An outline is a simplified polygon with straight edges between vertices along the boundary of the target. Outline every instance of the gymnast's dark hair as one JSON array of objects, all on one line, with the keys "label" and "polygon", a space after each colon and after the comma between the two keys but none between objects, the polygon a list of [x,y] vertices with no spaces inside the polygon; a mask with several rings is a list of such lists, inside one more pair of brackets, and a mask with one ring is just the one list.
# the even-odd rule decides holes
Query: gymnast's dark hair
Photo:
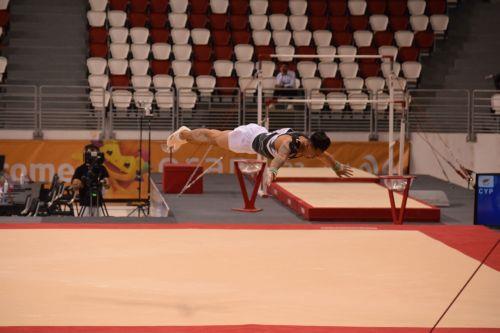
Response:
[{"label": "gymnast's dark hair", "polygon": [[315,132],[310,136],[310,140],[313,147],[322,151],[324,151],[328,149],[331,144],[331,140],[330,139],[326,134],[325,132],[321,131],[317,132]]}]

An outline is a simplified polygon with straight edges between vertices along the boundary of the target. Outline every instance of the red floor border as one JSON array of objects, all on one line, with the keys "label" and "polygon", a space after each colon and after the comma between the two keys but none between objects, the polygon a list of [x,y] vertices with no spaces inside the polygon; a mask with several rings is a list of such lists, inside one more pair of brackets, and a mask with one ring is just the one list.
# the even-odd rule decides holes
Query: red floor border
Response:
[{"label": "red floor border", "polygon": [[279,177],[279,174],[275,182],[330,182],[334,183],[339,182],[343,182],[347,183],[356,182],[367,183],[365,182],[376,183],[380,182],[378,177],[360,177],[356,178],[352,177],[347,178],[347,177],[343,178],[321,177]]}]

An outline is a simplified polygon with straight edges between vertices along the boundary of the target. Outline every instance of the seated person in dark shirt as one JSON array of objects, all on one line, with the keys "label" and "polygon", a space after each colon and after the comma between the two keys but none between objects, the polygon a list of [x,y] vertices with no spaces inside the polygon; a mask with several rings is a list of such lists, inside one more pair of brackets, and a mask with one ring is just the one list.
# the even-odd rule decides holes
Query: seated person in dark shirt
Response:
[{"label": "seated person in dark shirt", "polygon": [[107,170],[103,165],[104,160],[99,162],[100,157],[99,148],[91,144],[86,146],[85,145],[84,158],[84,163],[77,168],[72,178],[72,186],[75,192],[79,194],[79,199],[80,205],[84,207],[101,205],[102,201],[102,188],[108,188],[109,174]]}]

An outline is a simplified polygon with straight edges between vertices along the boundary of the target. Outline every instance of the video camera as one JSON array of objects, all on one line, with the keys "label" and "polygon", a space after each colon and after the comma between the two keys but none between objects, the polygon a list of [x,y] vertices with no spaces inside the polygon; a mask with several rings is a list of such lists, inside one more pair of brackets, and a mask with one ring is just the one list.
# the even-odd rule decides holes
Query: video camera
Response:
[{"label": "video camera", "polygon": [[84,155],[84,163],[90,166],[99,166],[103,164],[105,160],[104,155],[103,153],[98,150],[92,149],[86,149]]}]

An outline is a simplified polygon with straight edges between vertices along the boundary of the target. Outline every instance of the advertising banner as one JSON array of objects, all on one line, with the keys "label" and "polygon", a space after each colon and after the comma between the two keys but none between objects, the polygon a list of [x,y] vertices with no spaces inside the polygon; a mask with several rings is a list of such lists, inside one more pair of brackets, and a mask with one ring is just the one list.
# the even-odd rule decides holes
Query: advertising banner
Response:
[{"label": "advertising banner", "polygon": [[[2,140],[0,144],[0,155],[5,155],[5,169],[13,180],[18,180],[22,176],[29,177],[32,181],[45,182],[50,182],[54,174],[58,174],[61,180],[69,183],[76,168],[83,163],[83,151],[85,144],[94,143],[103,152],[106,160],[104,164],[110,175],[111,188],[106,192],[106,198],[138,198],[138,174],[142,176],[143,181],[147,179],[149,155],[147,142],[143,142],[141,154],[138,141],[120,140],[94,141],[74,140],[55,141],[43,140]],[[387,174],[388,156],[387,142],[334,142],[329,150],[338,161],[375,174]],[[208,145],[196,145],[186,144],[171,156],[160,149],[161,141],[151,141],[151,172],[161,172],[164,163],[186,163],[197,164],[208,149]],[[232,173],[234,167],[232,161],[242,158],[255,158],[255,155],[237,154],[213,147],[209,152],[203,166],[207,167],[222,157],[210,172],[215,173]],[[319,160],[315,160],[299,158],[288,162],[286,166],[301,167],[323,166]],[[405,172],[408,172],[410,144],[406,143],[403,160]],[[146,192],[147,186],[145,181],[142,187],[143,198]],[[398,159],[398,148],[394,152],[396,166]],[[138,172],[139,168],[144,172]]]}]

